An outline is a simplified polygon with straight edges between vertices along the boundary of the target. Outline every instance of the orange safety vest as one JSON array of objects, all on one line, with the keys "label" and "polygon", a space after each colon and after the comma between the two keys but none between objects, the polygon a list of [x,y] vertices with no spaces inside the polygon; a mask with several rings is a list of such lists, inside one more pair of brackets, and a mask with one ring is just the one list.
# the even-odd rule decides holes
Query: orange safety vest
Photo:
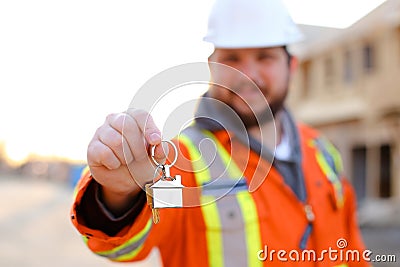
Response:
[{"label": "orange safety vest", "polygon": [[[89,172],[85,172],[77,188],[76,200],[72,210],[73,223],[82,235],[88,247],[95,253],[115,261],[135,261],[144,259],[154,247],[158,247],[164,266],[285,266],[370,266],[363,258],[364,247],[357,225],[355,199],[352,189],[348,182],[340,176],[341,163],[337,151],[313,130],[301,124],[299,130],[302,153],[302,164],[307,194],[307,199],[305,203],[300,202],[290,187],[286,185],[280,173],[268,162],[223,131],[213,133],[205,131],[183,134],[175,140],[179,148],[180,154],[177,164],[171,169],[171,175],[180,174],[187,190],[183,193],[185,205],[192,207],[160,209],[160,224],[153,225],[151,211],[147,205],[143,209],[132,225],[127,226],[115,236],[109,236],[98,230],[87,228],[76,211],[85,192],[92,179]],[[198,148],[199,142],[205,137],[213,141],[217,148],[213,167],[203,160],[204,156]],[[224,177],[215,181],[214,177]]]}]

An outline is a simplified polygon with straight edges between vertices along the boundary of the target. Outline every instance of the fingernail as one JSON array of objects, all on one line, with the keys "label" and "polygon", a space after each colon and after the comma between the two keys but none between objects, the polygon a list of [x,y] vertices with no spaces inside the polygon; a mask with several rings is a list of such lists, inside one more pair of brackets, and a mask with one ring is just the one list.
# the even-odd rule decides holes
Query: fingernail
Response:
[{"label": "fingernail", "polygon": [[161,138],[160,134],[156,133],[152,133],[149,137],[149,141],[152,143],[157,143],[161,141]]}]

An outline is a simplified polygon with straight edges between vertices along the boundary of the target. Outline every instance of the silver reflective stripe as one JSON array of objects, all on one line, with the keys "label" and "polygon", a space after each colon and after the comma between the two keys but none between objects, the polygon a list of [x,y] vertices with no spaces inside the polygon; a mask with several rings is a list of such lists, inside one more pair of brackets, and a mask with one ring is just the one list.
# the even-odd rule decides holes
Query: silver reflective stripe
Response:
[{"label": "silver reflective stripe", "polygon": [[[210,266],[253,266],[260,266],[261,262],[255,262],[252,257],[257,260],[256,252],[261,246],[257,211],[252,198],[248,190],[246,179],[242,177],[238,177],[238,169],[236,165],[233,161],[229,162],[227,167],[226,160],[222,159],[223,151],[215,149],[221,144],[215,144],[215,141],[208,137],[208,133],[203,133],[194,127],[190,127],[184,130],[184,134],[189,137],[195,147],[201,152],[202,158],[206,163],[210,177],[202,178],[202,181],[198,181],[198,186],[202,186],[202,199],[218,200],[202,207],[203,216],[204,216],[207,229],[207,236],[220,240],[221,248],[217,248],[223,259],[216,257],[209,256],[210,262]],[[253,202],[249,205],[243,206],[244,195],[248,195],[247,199]],[[209,247],[215,247],[213,240],[207,240]],[[256,249],[253,255],[249,255],[249,250],[252,251],[255,246]],[[213,253],[209,248],[209,255]],[[245,211],[250,214],[244,214]]]},{"label": "silver reflective stripe", "polygon": [[225,266],[247,266],[247,259],[246,238],[244,230],[243,216],[238,202],[235,195],[229,195],[224,197],[217,201],[217,205],[219,212],[222,231],[222,236],[224,251],[224,260]]}]

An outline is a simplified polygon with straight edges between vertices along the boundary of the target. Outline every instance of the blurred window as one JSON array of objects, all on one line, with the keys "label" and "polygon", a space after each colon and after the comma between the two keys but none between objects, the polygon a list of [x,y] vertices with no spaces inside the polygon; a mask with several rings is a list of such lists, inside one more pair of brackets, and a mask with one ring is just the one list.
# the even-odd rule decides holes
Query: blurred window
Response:
[{"label": "blurred window", "polygon": [[334,62],[332,57],[328,57],[325,61],[324,66],[325,64],[325,82],[327,86],[332,85],[334,82],[335,77],[335,73]]},{"label": "blurred window", "polygon": [[391,197],[391,146],[387,144],[380,146],[380,169],[379,190],[379,195],[380,197],[385,198]]},{"label": "blurred window", "polygon": [[368,73],[367,74],[372,72],[375,66],[375,51],[373,46],[369,43],[368,43],[364,45],[363,50],[363,67],[364,73]]},{"label": "blurred window", "polygon": [[354,80],[353,65],[353,61],[352,54],[350,50],[346,50],[344,54],[344,60],[343,75],[343,79],[345,83],[350,83]]},{"label": "blurred window", "polygon": [[362,200],[365,198],[366,194],[366,164],[367,150],[365,146],[357,146],[352,149],[352,179],[354,188],[356,192],[357,198],[358,201]]}]

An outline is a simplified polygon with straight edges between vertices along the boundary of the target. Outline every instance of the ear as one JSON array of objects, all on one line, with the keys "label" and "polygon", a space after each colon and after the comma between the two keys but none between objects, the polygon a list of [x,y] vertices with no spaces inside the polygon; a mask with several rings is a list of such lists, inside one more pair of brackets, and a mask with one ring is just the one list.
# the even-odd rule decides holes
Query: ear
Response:
[{"label": "ear", "polygon": [[289,64],[289,70],[291,75],[292,75],[297,71],[298,65],[298,58],[295,56],[291,56]]},{"label": "ear", "polygon": [[214,58],[215,49],[208,57],[208,63],[213,62],[213,56]]},{"label": "ear", "polygon": [[[213,79],[213,69],[215,69],[215,64],[214,65],[211,63],[215,63],[215,49],[214,49],[212,53],[209,55],[208,60],[208,65],[211,77],[211,82]],[[212,87],[211,85],[210,89]]]}]

